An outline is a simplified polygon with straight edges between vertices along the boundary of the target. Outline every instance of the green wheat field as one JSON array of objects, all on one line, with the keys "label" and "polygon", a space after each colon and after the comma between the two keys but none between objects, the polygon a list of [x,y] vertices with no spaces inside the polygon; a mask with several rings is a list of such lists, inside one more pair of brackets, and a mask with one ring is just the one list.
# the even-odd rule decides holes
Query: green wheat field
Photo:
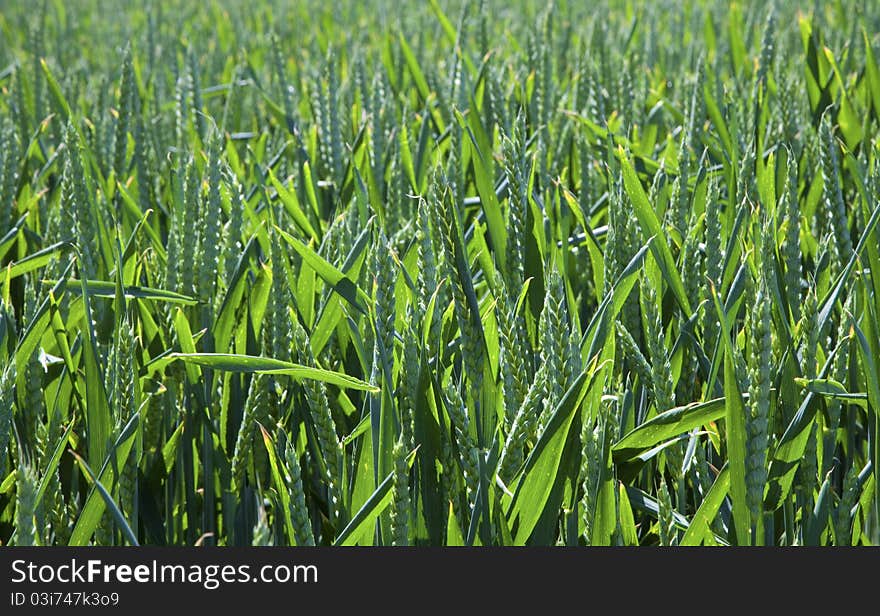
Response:
[{"label": "green wheat field", "polygon": [[880,491],[877,486],[880,384],[880,5],[872,2],[713,2],[432,0],[401,7],[394,0],[325,1],[0,1],[0,545],[266,545],[847,546],[880,544]]}]

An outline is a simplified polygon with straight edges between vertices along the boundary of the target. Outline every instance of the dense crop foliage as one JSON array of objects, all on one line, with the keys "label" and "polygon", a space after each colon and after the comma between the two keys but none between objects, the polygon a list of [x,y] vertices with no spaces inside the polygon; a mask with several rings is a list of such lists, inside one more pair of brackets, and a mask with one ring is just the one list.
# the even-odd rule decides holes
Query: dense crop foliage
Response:
[{"label": "dense crop foliage", "polygon": [[880,404],[880,82],[880,6],[848,0],[800,7],[759,2],[429,2],[402,8],[395,2],[139,2],[2,2],[0,28],[0,544],[375,545],[851,545],[880,543],[877,439]]}]

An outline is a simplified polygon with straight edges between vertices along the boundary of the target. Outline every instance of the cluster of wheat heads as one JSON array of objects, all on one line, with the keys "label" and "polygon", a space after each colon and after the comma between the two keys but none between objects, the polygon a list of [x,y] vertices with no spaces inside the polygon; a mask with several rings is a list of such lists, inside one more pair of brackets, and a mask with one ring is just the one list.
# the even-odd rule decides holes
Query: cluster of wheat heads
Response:
[{"label": "cluster of wheat heads", "polygon": [[848,0],[799,10],[782,2],[568,2],[432,1],[401,13],[392,1],[284,3],[149,1],[121,9],[102,0],[45,1],[35,10],[20,2],[0,13],[0,528],[0,543],[23,545],[878,545],[877,443],[880,402],[880,73],[877,62],[880,9]]}]

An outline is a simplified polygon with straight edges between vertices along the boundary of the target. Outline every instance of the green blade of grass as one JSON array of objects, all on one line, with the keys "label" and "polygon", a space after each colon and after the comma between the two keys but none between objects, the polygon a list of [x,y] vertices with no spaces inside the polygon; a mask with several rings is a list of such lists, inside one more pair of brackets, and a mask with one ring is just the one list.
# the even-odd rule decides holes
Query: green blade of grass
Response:
[{"label": "green blade of grass", "polygon": [[645,237],[654,237],[650,244],[651,250],[686,319],[692,315],[692,311],[673,257],[665,238],[665,234],[657,217],[656,213],[651,205],[638,177],[623,149],[619,146],[618,153],[625,187],[633,205],[633,209],[638,219]]},{"label": "green blade of grass", "polygon": [[612,448],[616,463],[622,463],[631,459],[641,452],[671,438],[724,417],[726,412],[725,398],[718,398],[705,402],[698,402],[678,407],[662,412],[640,425],[620,439]]},{"label": "green blade of grass", "polygon": [[392,474],[389,474],[382,482],[342,531],[338,535],[334,542],[335,546],[349,546],[358,544],[365,539],[365,535],[373,530],[375,521],[391,502],[392,498]]},{"label": "green blade of grass", "polygon": [[214,369],[246,373],[260,373],[290,376],[296,380],[311,379],[342,387],[372,392],[378,392],[379,388],[354,377],[345,374],[266,357],[221,353],[172,353],[169,358]]},{"label": "green blade of grass", "polygon": [[550,496],[559,468],[564,446],[574,417],[595,376],[596,369],[580,373],[554,411],[545,429],[528,458],[508,511],[507,518],[511,527],[515,529],[514,541],[516,545],[523,545],[532,532],[539,519]]},{"label": "green blade of grass", "polygon": [[352,280],[299,240],[277,227],[277,231],[314,270],[317,274],[354,308],[363,315],[368,313],[364,306],[370,303],[370,297],[355,284]]},{"label": "green blade of grass", "polygon": [[113,518],[119,526],[126,538],[132,546],[138,546],[139,544],[135,535],[116,502],[82,457],[72,451],[71,453],[76,459],[80,466],[86,473],[95,488],[103,499],[106,506],[108,507]]},{"label": "green blade of grass", "polygon": [[[127,300],[140,299],[186,305],[195,305],[199,302],[194,298],[167,290],[136,286],[124,286],[122,290]],[[114,299],[116,294],[116,285],[112,282],[85,280],[84,285],[91,297],[96,297]],[[68,279],[68,291],[73,295],[82,295],[82,285],[79,279]],[[43,280],[44,284],[56,285],[59,281],[49,280]]]},{"label": "green blade of grass", "polygon": [[290,507],[290,497],[286,484],[282,478],[279,463],[276,456],[274,443],[264,426],[259,425],[262,441],[266,450],[270,466],[272,481],[279,499],[285,528],[291,545],[295,545],[295,533],[291,516]]},{"label": "green blade of grass", "polygon": [[725,463],[708,492],[704,495],[703,500],[691,519],[688,528],[682,537],[680,545],[685,546],[698,546],[707,542],[711,537],[712,533],[710,525],[717,515],[722,503],[730,488],[731,476],[728,467]]},{"label": "green blade of grass", "polygon": [[31,254],[17,262],[12,263],[0,270],[0,286],[1,286],[18,277],[38,269],[46,266],[53,258],[55,254],[71,248],[72,244],[68,241],[62,241],[49,246],[43,249]]},{"label": "green blade of grass", "polygon": [[713,288],[713,299],[718,317],[722,325],[720,335],[724,356],[724,379],[726,446],[731,477],[730,486],[733,514],[738,544],[747,546],[750,542],[750,531],[749,510],[746,500],[746,412],[735,369],[734,349],[730,341],[727,319],[718,297]]},{"label": "green blade of grass", "polygon": [[100,522],[106,507],[113,503],[112,498],[105,497],[106,491],[103,486],[108,484],[112,487],[119,478],[118,473],[129,456],[130,451],[134,443],[139,420],[138,415],[134,414],[120,434],[102,465],[73,529],[68,545],[73,546],[83,546],[87,545]]}]

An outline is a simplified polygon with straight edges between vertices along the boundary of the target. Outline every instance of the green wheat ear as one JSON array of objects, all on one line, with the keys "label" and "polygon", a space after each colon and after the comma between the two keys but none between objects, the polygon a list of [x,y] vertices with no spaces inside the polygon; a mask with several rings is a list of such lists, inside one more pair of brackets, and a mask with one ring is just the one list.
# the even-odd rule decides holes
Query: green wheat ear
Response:
[{"label": "green wheat ear", "polygon": [[[817,378],[817,352],[819,343],[818,304],[815,289],[811,287],[807,292],[803,309],[803,315],[798,326],[798,336],[801,370],[804,377],[808,379]],[[815,418],[810,424],[807,440],[803,457],[797,471],[798,487],[808,501],[811,500],[812,492],[817,483],[818,473],[817,448],[818,423]]]},{"label": "green wheat ear", "polygon": [[272,32],[270,36],[271,63],[274,77],[278,88],[281,93],[281,98],[285,115],[289,123],[295,116],[294,103],[286,72],[284,58],[280,46],[280,42],[276,33]]},{"label": "green wheat ear", "polygon": [[377,342],[381,343],[383,351],[387,356],[389,361],[393,360],[396,309],[395,304],[395,284],[397,277],[397,270],[391,255],[395,249],[384,233],[380,233],[372,255],[372,270],[375,292],[376,332]]},{"label": "green wheat ear", "polygon": [[[408,329],[403,335],[402,369],[399,376],[398,390],[400,394],[399,414],[400,428],[400,438],[405,448],[411,449],[415,447],[414,424],[419,402],[419,384],[421,376],[420,355],[421,347],[420,342],[412,331]],[[415,323],[415,309],[411,303],[407,310],[407,320],[411,323]]]},{"label": "green wheat ear", "polygon": [[[134,326],[126,317],[118,325],[118,337],[117,408],[118,433],[128,423],[139,409],[140,396],[138,390],[138,368],[136,360],[138,352],[138,342]],[[139,493],[138,470],[141,460],[143,442],[137,439],[122,467],[119,482],[121,508],[130,524],[136,527],[139,519],[138,502]]]},{"label": "green wheat ear", "polygon": [[645,357],[632,336],[622,323],[616,322],[615,329],[618,340],[626,358],[629,362],[644,385],[652,388],[654,379],[654,373],[648,361]]},{"label": "green wheat ear", "polygon": [[252,532],[251,545],[256,546],[270,546],[273,544],[272,539],[272,532],[268,525],[268,517],[266,511],[261,502],[257,507],[257,520]]},{"label": "green wheat ear", "polygon": [[[191,225],[198,220],[201,209],[201,178],[194,160],[190,158],[186,163],[185,180],[183,194],[183,214],[181,220],[183,225]],[[180,285],[180,291],[185,294],[194,295],[196,290],[194,285],[195,279],[194,268],[190,265],[196,262],[197,248],[197,241],[193,241],[190,235],[190,241],[186,241],[181,236],[178,240],[180,244],[180,256],[178,264],[178,272],[176,277]]]},{"label": "green wheat ear", "polygon": [[674,406],[674,394],[671,368],[665,345],[665,337],[662,320],[657,303],[657,295],[653,285],[646,276],[642,276],[640,283],[640,296],[644,331],[652,367],[652,388],[658,413],[668,410]]},{"label": "green wheat ear", "polygon": [[324,93],[324,111],[321,118],[327,123],[322,128],[322,145],[326,146],[325,157],[328,169],[334,182],[339,185],[342,181],[343,163],[343,143],[340,114],[339,115],[341,97],[336,58],[331,48],[327,53],[325,76],[326,89]]},{"label": "green wheat ear", "polygon": [[220,160],[217,156],[221,141],[215,137],[208,151],[207,196],[201,200],[199,212],[200,228],[197,251],[199,255],[196,294],[204,302],[202,319],[205,326],[211,318],[212,305],[210,300],[214,297],[219,263],[221,217],[222,211],[220,190],[221,186],[221,175]]},{"label": "green wheat ear", "polygon": [[[339,492],[344,458],[342,445],[337,434],[337,428],[330,407],[325,383],[311,379],[304,379],[302,385],[308,405],[308,411],[315,429],[319,449],[324,462],[323,477],[327,484],[331,510],[334,520],[339,514],[341,503]],[[298,360],[301,364],[314,366],[316,362],[312,353],[308,335],[298,321],[294,321],[293,338]]]},{"label": "green wheat ear", "polygon": [[853,510],[858,500],[860,489],[858,468],[854,465],[850,465],[843,483],[842,493],[834,517],[834,538],[836,546],[852,546],[852,536]]},{"label": "green wheat ear", "polygon": [[6,467],[10,441],[13,419],[15,384],[16,377],[15,364],[14,362],[6,367],[0,374],[0,475],[6,476]]},{"label": "green wheat ear", "polygon": [[[113,170],[118,180],[123,181],[125,177],[125,168],[128,136],[131,126],[133,112],[135,92],[134,76],[133,72],[131,47],[127,45],[124,53],[118,104],[118,114],[114,139]],[[120,213],[117,208],[117,219]]]},{"label": "green wheat ear", "polygon": [[315,541],[303,484],[301,467],[293,443],[287,441],[284,453],[285,462],[288,472],[286,479],[287,488],[290,494],[290,511],[294,529],[296,546],[315,546]]},{"label": "green wheat ear", "polygon": [[202,96],[201,73],[198,59],[194,50],[190,48],[186,51],[187,66],[187,70],[189,77],[188,83],[190,90],[189,94],[192,102],[191,113],[193,118],[193,122],[197,130],[197,135],[200,139],[204,139],[207,135],[206,120],[203,110],[204,109]]},{"label": "green wheat ear", "polygon": [[509,481],[525,460],[526,443],[535,441],[537,437],[538,422],[542,411],[542,400],[546,387],[546,369],[543,365],[537,372],[522,401],[509,429],[501,454],[499,462],[499,475],[503,481]]},{"label": "green wheat ear", "polygon": [[237,436],[231,466],[232,490],[234,494],[240,492],[244,489],[247,470],[252,458],[255,437],[258,423],[266,424],[268,416],[268,406],[266,400],[267,390],[266,383],[269,377],[262,374],[257,374],[252,378],[249,389],[239,430]]},{"label": "green wheat ear", "polygon": [[410,512],[409,468],[407,462],[407,453],[402,437],[395,444],[392,454],[394,461],[392,492],[391,527],[392,539],[392,546],[404,546],[409,545],[408,529]]},{"label": "green wheat ear", "polygon": [[5,234],[12,224],[13,205],[19,172],[19,140],[11,122],[5,118],[0,126],[0,173],[0,233]]},{"label": "green wheat ear", "polygon": [[840,271],[848,261],[852,253],[852,241],[848,224],[848,216],[839,180],[840,168],[837,141],[832,131],[830,109],[823,114],[819,132],[820,141],[821,167],[823,182],[823,198],[825,217],[825,229],[831,233],[833,254],[835,259],[836,271]]},{"label": "green wheat ear", "polygon": [[[831,374],[833,378],[847,387],[848,383],[852,329],[850,311],[852,304],[852,296],[850,296],[843,308],[837,333],[837,346],[832,363]],[[840,399],[831,399],[827,405],[827,423],[825,427],[824,443],[821,470],[823,476],[832,468],[837,442],[837,432],[840,422],[844,405]]]},{"label": "green wheat ear", "polygon": [[175,138],[174,143],[178,150],[177,157],[180,164],[183,160],[182,156],[186,149],[189,128],[191,119],[189,111],[190,105],[190,76],[185,70],[178,75],[175,85],[175,112],[174,116]]},{"label": "green wheat ear", "polygon": [[673,510],[671,497],[665,479],[661,478],[658,493],[658,518],[659,537],[660,545],[667,547],[677,545],[677,540],[673,517]]},{"label": "green wheat ear", "polygon": [[76,128],[69,121],[65,131],[66,163],[64,169],[62,207],[65,211],[73,212],[74,226],[77,235],[82,258],[79,264],[81,277],[94,280],[98,272],[94,243],[97,233],[97,224],[94,218],[91,192],[88,185],[88,180],[82,159],[82,146]]},{"label": "green wheat ear", "polygon": [[223,233],[223,248],[222,253],[223,265],[223,279],[224,287],[228,291],[243,247],[241,243],[244,223],[244,209],[242,187],[234,173],[227,167],[223,172],[225,192],[228,196],[229,210],[229,217]]},{"label": "green wheat ear", "polygon": [[545,300],[539,326],[539,338],[541,350],[541,363],[547,367],[547,378],[543,406],[538,422],[538,435],[542,433],[553,410],[561,399],[567,386],[565,379],[566,370],[564,363],[568,339],[566,317],[565,293],[561,276],[557,270],[553,268],[547,283]]},{"label": "green wheat ear", "polygon": [[785,266],[785,283],[792,319],[795,323],[800,320],[801,310],[801,277],[800,220],[800,209],[798,197],[798,187],[797,164],[792,151],[787,150],[787,172],[782,194],[782,205],[784,232],[784,237],[781,249]]},{"label": "green wheat ear", "polygon": [[467,502],[472,506],[476,493],[479,477],[478,449],[470,431],[470,418],[461,395],[457,387],[450,385],[446,390],[446,402],[445,406],[454,430],[456,443],[459,451],[459,463],[463,473],[467,491]]},{"label": "green wheat ear", "polygon": [[505,415],[505,420],[509,429],[529,389],[529,377],[522,338],[522,330],[521,319],[517,313],[515,302],[510,296],[504,283],[502,276],[498,273],[496,283],[500,296],[496,304],[496,314],[499,326],[498,331],[500,341],[500,369],[503,381],[503,388]]},{"label": "green wheat ear", "polygon": [[592,543],[592,531],[595,521],[596,507],[600,485],[601,472],[602,426],[598,420],[592,421],[584,420],[581,436],[582,451],[580,475],[582,484],[582,492],[581,505],[584,530],[584,538],[588,546]]},{"label": "green wheat ear", "polygon": [[687,232],[688,217],[690,210],[690,201],[688,184],[690,171],[688,134],[684,130],[679,148],[678,169],[678,174],[673,182],[670,212],[671,222],[683,237]]},{"label": "green wheat ear", "polygon": [[530,164],[524,147],[521,123],[522,118],[518,117],[511,127],[511,134],[503,137],[504,168],[508,186],[508,214],[506,254],[507,261],[504,268],[507,284],[514,289],[519,287],[523,280],[523,250],[526,242],[528,207],[528,187]]},{"label": "green wheat ear", "polygon": [[755,283],[756,289],[748,323],[748,332],[750,343],[750,352],[748,358],[749,392],[748,411],[746,419],[746,478],[747,498],[753,527],[759,524],[763,511],[763,499],[767,476],[766,458],[768,450],[770,405],[772,341],[771,303],[768,271],[771,252],[771,231],[766,224],[760,235],[758,248],[761,259],[758,279]]},{"label": "green wheat ear", "polygon": [[[36,454],[39,459],[44,458],[50,446],[48,442],[48,436],[46,432],[46,425],[43,421],[44,411],[43,380],[45,370],[40,361],[37,349],[27,359],[25,371],[26,375],[25,395],[23,404],[24,428],[27,440],[36,444]],[[37,307],[36,291],[29,276],[25,281],[25,298],[23,320],[25,324],[31,323],[34,319]]]},{"label": "green wheat ear", "polygon": [[18,469],[16,479],[16,503],[15,512],[16,546],[33,546],[38,545],[37,540],[35,521],[35,516],[37,504],[36,500],[38,487],[38,477],[37,470],[29,463],[24,463]]}]

